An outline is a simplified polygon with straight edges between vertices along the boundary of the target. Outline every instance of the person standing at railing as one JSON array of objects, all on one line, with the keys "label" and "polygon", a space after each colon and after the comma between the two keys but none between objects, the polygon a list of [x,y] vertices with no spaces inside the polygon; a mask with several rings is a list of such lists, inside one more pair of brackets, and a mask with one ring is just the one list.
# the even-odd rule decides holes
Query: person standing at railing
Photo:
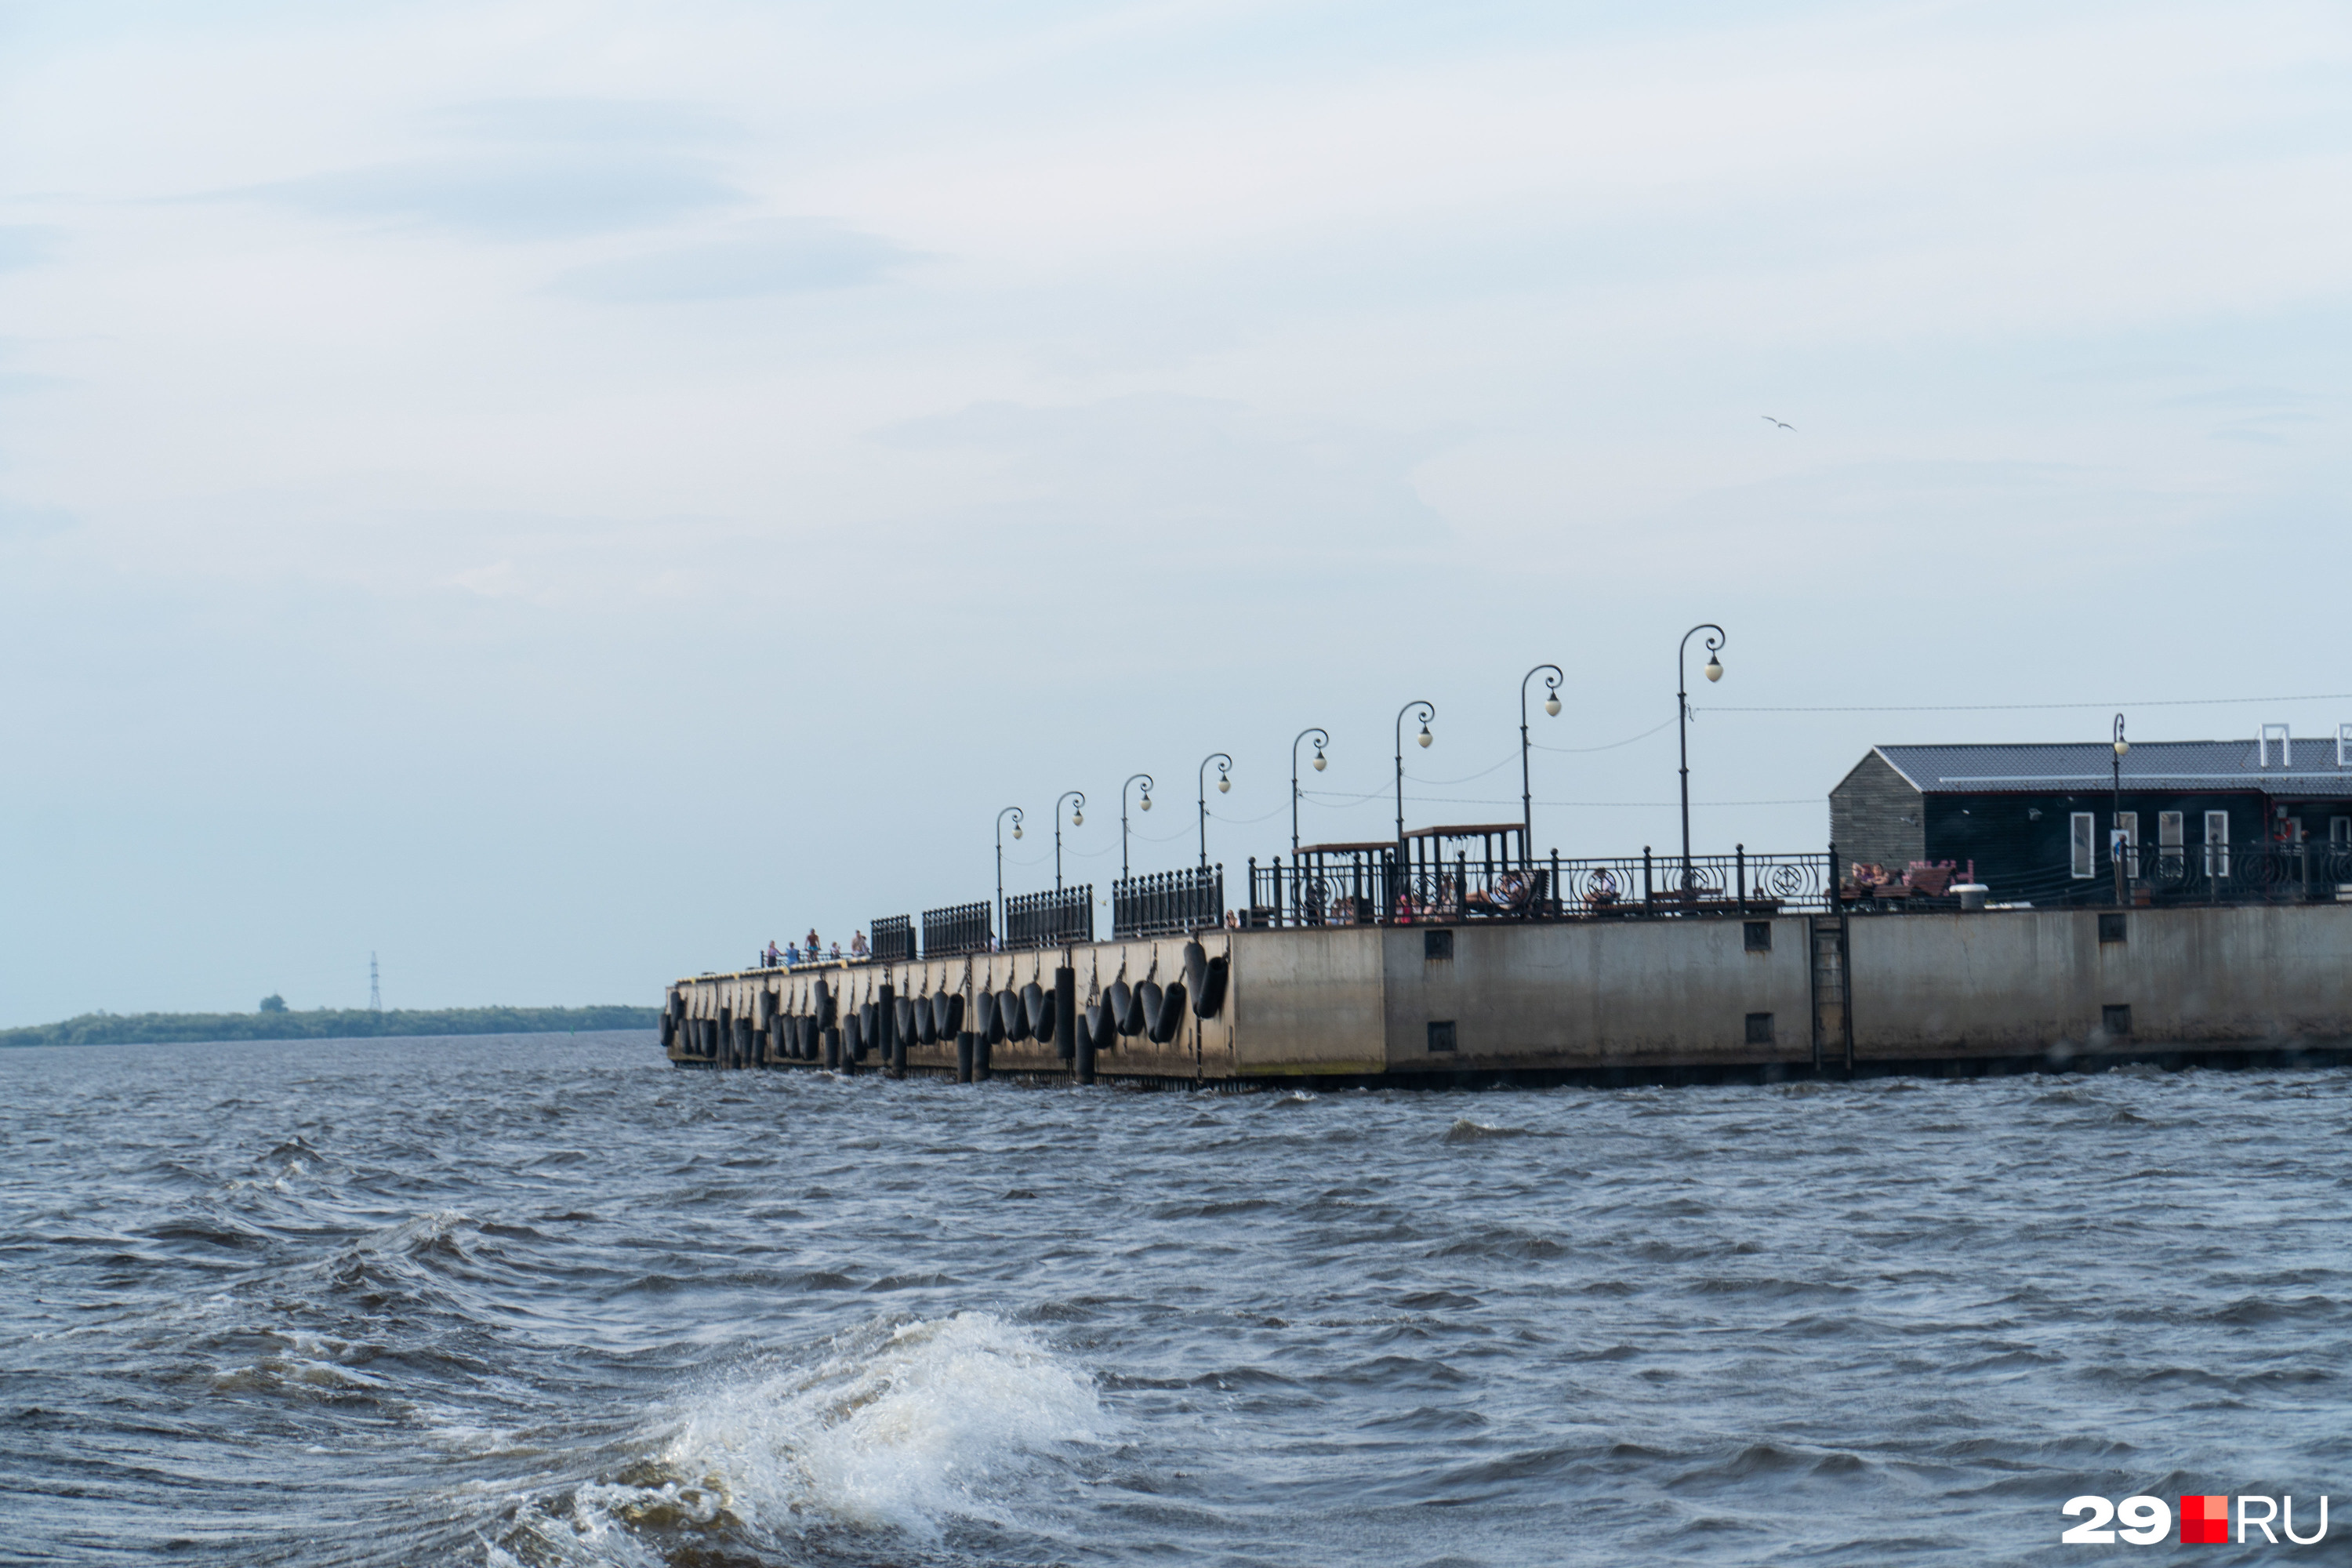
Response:
[{"label": "person standing at railing", "polygon": [[812,928],[805,938],[804,948],[811,962],[815,962],[820,958],[822,951],[818,933]]},{"label": "person standing at railing", "polygon": [[772,938],[767,946],[764,956],[764,967],[776,967],[782,960],[782,953]]},{"label": "person standing at railing", "polygon": [[788,945],[785,951],[785,967],[790,968],[796,967],[800,962],[801,954],[799,947],[795,944]]},{"label": "person standing at railing", "polygon": [[850,952],[852,959],[862,959],[869,955],[869,949],[865,936],[862,931],[854,932]]}]

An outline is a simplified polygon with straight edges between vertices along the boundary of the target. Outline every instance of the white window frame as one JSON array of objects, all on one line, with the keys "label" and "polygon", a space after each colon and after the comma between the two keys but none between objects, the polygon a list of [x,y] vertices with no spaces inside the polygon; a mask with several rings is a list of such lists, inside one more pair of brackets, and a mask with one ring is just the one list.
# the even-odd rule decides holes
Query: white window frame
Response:
[{"label": "white window frame", "polygon": [[2269,768],[2269,748],[2273,738],[2278,742],[2280,752],[2280,767],[2292,767],[2290,726],[2285,723],[2266,723],[2262,725],[2258,742],[2259,767]]},{"label": "white window frame", "polygon": [[2204,813],[2204,870],[2208,877],[2227,878],[2230,874],[2229,813],[2225,810],[2210,810]]},{"label": "white window frame", "polygon": [[2089,879],[2095,876],[2096,837],[2095,814],[2088,812],[2070,813],[2070,843],[2071,874],[2076,879]]},{"label": "white window frame", "polygon": [[2138,831],[2138,813],[2134,811],[2114,813],[2113,826],[2122,831],[2126,847],[2124,857],[2128,878],[2138,879],[2141,874]]},{"label": "white window frame", "polygon": [[2352,723],[2341,723],[2339,727],[2336,743],[2336,763],[2339,768],[2352,765]]}]

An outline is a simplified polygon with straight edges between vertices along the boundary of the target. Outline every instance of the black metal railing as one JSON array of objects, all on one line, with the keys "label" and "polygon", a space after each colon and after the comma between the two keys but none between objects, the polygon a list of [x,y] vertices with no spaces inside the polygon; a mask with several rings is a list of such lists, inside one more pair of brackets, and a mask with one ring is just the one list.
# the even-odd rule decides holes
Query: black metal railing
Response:
[{"label": "black metal railing", "polygon": [[1158,935],[1222,926],[1226,920],[1222,864],[1212,868],[1149,874],[1115,880],[1112,903],[1114,938]]},{"label": "black metal railing", "polygon": [[870,954],[875,961],[887,963],[913,962],[917,955],[915,932],[909,916],[877,917],[871,923]]},{"label": "black metal railing", "polygon": [[992,905],[984,901],[927,910],[922,913],[922,949],[925,959],[989,951],[992,942]]},{"label": "black metal railing", "polygon": [[1087,885],[1011,898],[1006,900],[1004,947],[1011,950],[1094,941],[1092,885]]},{"label": "black metal railing", "polygon": [[[2225,845],[2142,846],[2126,853],[2125,900],[2131,905],[2151,905],[2333,902],[2352,895],[2352,845],[2312,839],[2302,844],[2273,844],[2250,848]],[[2020,876],[1989,875],[1990,901],[2039,907],[2116,906],[2114,864],[2102,847],[2090,877],[2076,875],[2071,865],[2048,866]],[[1902,898],[1893,890],[1848,888],[1845,897],[1880,909],[1948,906],[1952,901]]]},{"label": "black metal railing", "polygon": [[1451,863],[1423,859],[1400,875],[1393,852],[1309,855],[1286,867],[1278,857],[1266,868],[1251,862],[1247,926],[1284,926],[1454,921],[1486,919],[1545,920],[1822,910],[1832,907],[1830,854],[1750,854],[1741,847],[1727,856],[1694,856],[1686,868],[1679,857],[1654,855],[1566,860],[1554,855],[1527,867],[1457,854]]}]

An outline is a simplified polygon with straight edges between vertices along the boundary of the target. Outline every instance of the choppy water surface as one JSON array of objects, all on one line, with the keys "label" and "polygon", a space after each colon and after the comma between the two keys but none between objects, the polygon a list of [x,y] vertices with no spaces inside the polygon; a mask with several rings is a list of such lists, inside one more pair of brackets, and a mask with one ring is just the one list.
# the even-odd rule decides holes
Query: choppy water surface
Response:
[{"label": "choppy water surface", "polygon": [[[2346,1215],[2349,1077],[2339,1070],[1645,1089],[1211,1096],[675,1071],[635,1036],[0,1052],[0,1558],[76,1562],[599,1563],[1139,1563],[1457,1564],[1650,1561],[1963,1563],[2099,1554],[2055,1545],[2059,1502],[2077,1493],[2288,1491],[2352,1508]],[[2345,1527],[2320,1548],[2200,1548],[2202,1560],[2342,1559]]]}]

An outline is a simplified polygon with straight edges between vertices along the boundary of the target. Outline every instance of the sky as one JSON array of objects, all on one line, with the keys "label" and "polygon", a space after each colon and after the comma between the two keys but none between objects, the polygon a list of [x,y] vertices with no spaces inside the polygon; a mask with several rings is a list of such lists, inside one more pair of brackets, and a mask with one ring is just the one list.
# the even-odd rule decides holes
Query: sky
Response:
[{"label": "sky", "polygon": [[387,1006],[656,1002],[668,978],[746,963],[761,943],[993,896],[999,809],[1027,816],[1003,856],[1008,893],[1051,887],[1056,796],[1084,792],[1083,824],[1062,817],[1062,875],[1107,894],[1119,866],[1121,781],[1150,773],[1154,808],[1128,807],[1135,870],[1195,862],[1202,758],[1231,754],[1231,794],[1208,793],[1207,853],[1231,869],[1288,851],[1292,737],[1319,724],[1331,744],[1299,807],[1308,842],[1393,833],[1397,710],[1429,700],[1433,745],[1407,758],[1408,825],[1517,817],[1522,674],[1557,662],[1564,711],[1530,718],[1536,846],[1576,858],[1676,844],[1676,645],[1694,624],[1722,626],[1724,679],[1696,691],[1687,737],[1696,849],[1818,850],[1830,786],[1874,742],[2104,738],[2116,710],[2138,738],[2334,734],[2352,715],[2339,595],[2352,461],[2352,12],[2324,4],[1450,4],[1234,0],[970,5],[506,0],[0,4],[0,1026],[87,1012],[364,1005],[373,952]]}]

